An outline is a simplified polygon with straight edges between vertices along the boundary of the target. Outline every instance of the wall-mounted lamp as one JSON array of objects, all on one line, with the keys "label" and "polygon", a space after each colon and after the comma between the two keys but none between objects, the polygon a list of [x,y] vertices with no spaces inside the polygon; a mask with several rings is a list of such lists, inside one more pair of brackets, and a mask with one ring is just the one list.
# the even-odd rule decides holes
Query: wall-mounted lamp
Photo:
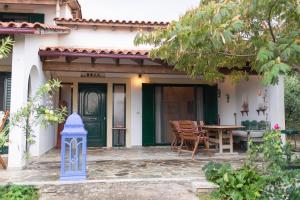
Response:
[{"label": "wall-mounted lamp", "polygon": [[142,74],[138,74],[138,76],[137,80],[138,84],[142,84],[143,83],[143,79]]}]

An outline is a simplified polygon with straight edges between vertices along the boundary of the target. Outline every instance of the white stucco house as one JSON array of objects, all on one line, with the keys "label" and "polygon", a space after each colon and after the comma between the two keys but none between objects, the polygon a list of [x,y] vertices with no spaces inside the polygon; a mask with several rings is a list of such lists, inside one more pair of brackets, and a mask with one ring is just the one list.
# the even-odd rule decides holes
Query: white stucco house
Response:
[{"label": "white stucco house", "polygon": [[[54,105],[62,104],[67,106],[69,113],[76,112],[81,115],[88,131],[88,147],[105,147],[124,146],[130,148],[143,146],[162,145],[170,143],[170,137],[168,121],[172,119],[184,119],[203,120],[208,124],[219,124],[229,125],[240,124],[245,120],[267,120],[272,124],[279,123],[283,129],[285,125],[284,106],[284,91],[282,78],[275,86],[263,86],[259,76],[251,75],[248,81],[244,80],[235,85],[227,78],[223,81],[212,85],[201,79],[192,79],[169,66],[160,60],[151,60],[147,56],[150,47],[134,46],[133,40],[139,30],[150,31],[158,27],[166,27],[170,18],[161,12],[153,12],[153,21],[144,21],[134,12],[127,13],[128,17],[118,19],[114,18],[104,18],[100,13],[101,19],[84,19],[85,13],[81,11],[81,6],[77,0],[0,0],[0,31],[1,37],[11,35],[15,41],[11,55],[7,58],[0,61],[0,110],[9,110],[12,114],[25,104],[29,95],[49,79],[59,79],[63,86],[53,101]],[[39,156],[55,147],[59,141],[59,132],[56,126],[45,128],[35,127],[36,142],[31,148],[31,155]],[[23,153],[25,148],[25,136],[21,130],[13,129],[9,134],[8,168],[22,168],[25,164]],[[177,5],[168,6],[172,1],[152,1],[152,6],[141,7],[146,12],[156,9],[158,3],[162,8],[168,8],[168,13],[174,12],[174,16],[179,16]],[[99,7],[99,13],[104,12],[114,7],[108,3],[102,5],[100,1],[92,6]],[[135,1],[135,4],[142,4],[144,1]],[[113,16],[114,9],[109,13]],[[127,8],[122,3],[124,11]],[[244,109],[246,103],[249,109]],[[127,7],[134,7],[129,3]]]}]

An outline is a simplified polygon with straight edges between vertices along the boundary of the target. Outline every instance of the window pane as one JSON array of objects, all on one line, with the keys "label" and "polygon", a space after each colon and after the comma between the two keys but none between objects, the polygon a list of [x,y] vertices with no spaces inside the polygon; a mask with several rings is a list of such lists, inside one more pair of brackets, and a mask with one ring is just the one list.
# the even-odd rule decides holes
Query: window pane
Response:
[{"label": "window pane", "polygon": [[117,128],[121,127],[125,127],[125,85],[118,84],[117,86],[117,84],[113,86],[113,127]]}]

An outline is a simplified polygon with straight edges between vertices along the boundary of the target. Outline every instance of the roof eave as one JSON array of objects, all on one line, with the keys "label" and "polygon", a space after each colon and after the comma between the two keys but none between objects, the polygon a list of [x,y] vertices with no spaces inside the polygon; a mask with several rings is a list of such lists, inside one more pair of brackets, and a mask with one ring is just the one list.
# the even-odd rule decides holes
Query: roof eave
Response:
[{"label": "roof eave", "polygon": [[35,31],[35,29],[27,28],[2,28],[1,26],[0,30],[0,34],[6,34],[10,35],[19,34],[35,34],[36,29]]},{"label": "roof eave", "polygon": [[100,23],[94,22],[96,23],[90,22],[76,22],[60,21],[56,20],[56,25],[67,26],[77,26],[94,27],[117,27],[128,28],[145,29],[149,29],[164,28],[167,26],[165,25],[152,25],[138,24],[120,23]]},{"label": "roof eave", "polygon": [[51,30],[38,29],[30,28],[16,28],[12,27],[6,28],[0,27],[0,34],[16,35],[17,34],[34,34],[38,35],[53,34],[67,34],[71,31],[69,30],[62,31],[58,30],[55,31]]},{"label": "roof eave", "polygon": [[70,52],[66,51],[62,52],[61,51],[43,50],[39,50],[39,53],[38,53],[40,57],[54,57],[61,56],[80,57],[84,57],[103,58],[110,58],[117,59],[115,58],[124,59],[150,59],[147,55],[131,54],[119,54],[103,53],[99,53],[81,52]]}]

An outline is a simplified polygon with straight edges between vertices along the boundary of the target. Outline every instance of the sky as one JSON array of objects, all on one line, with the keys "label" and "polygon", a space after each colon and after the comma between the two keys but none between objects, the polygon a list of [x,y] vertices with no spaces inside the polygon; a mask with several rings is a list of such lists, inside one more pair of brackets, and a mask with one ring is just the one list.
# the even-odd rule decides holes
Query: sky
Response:
[{"label": "sky", "polygon": [[200,0],[79,0],[81,5],[83,14],[83,18],[103,19],[124,20],[138,20],[161,21],[170,21],[176,19],[181,15],[185,14],[185,11],[198,5]]}]

